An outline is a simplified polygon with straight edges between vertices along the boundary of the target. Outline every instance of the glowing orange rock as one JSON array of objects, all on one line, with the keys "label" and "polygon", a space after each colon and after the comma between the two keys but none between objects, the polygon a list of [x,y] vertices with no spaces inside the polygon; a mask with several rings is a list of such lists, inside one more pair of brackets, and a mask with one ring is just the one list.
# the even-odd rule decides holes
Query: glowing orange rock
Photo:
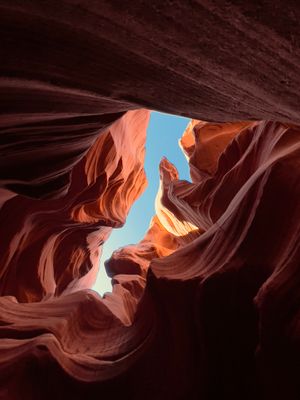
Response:
[{"label": "glowing orange rock", "polygon": [[[286,386],[295,364],[274,365],[274,352],[282,361],[297,357],[297,311],[291,313],[298,290],[299,234],[299,178],[300,128],[274,122],[242,123],[242,131],[234,137],[221,154],[213,152],[214,170],[205,179],[199,169],[200,182],[180,181],[173,166],[166,159],[161,162],[161,188],[157,200],[157,212],[145,237],[140,243],[115,252],[107,267],[113,279],[113,292],[102,299],[92,290],[77,290],[92,281],[87,270],[78,279],[75,273],[87,253],[76,243],[72,254],[60,251],[47,235],[46,246],[53,262],[57,297],[51,295],[51,277],[38,275],[49,294],[39,302],[20,304],[13,295],[0,298],[0,349],[0,368],[5,390],[17,398],[27,381],[32,389],[22,390],[28,398],[37,398],[40,392],[47,398],[63,393],[74,396],[92,396],[99,393],[115,396],[121,391],[129,398],[133,386],[136,398],[143,395],[149,379],[153,382],[150,391],[151,398],[171,397],[175,399],[202,393],[205,399],[234,387],[234,396],[250,390],[251,396],[259,390],[260,381],[265,383],[270,394],[274,388],[268,385],[271,376],[283,377]],[[73,216],[82,231],[84,227],[95,238],[86,244],[96,251],[99,235],[91,216],[99,218],[100,194],[107,195],[106,187],[94,187],[96,195],[91,204],[90,186],[77,197],[78,189],[82,182],[76,180],[70,190],[76,211]],[[29,230],[36,218],[48,214],[40,209],[27,223],[18,238],[26,243],[29,233],[49,229],[51,218],[41,229]],[[41,290],[29,290],[22,280],[10,286],[20,297],[29,292],[28,301],[41,294]],[[105,221],[111,216],[114,224],[119,219],[114,207],[107,207]],[[10,246],[15,252],[24,251],[24,244],[15,240]],[[1,210],[8,212],[10,203],[21,201],[18,196],[7,201]],[[68,268],[61,268],[62,255],[73,261]],[[148,113],[137,111],[137,121],[147,121]],[[228,131],[228,124],[220,124],[217,129],[220,135]],[[225,379],[217,389],[211,382],[217,377]],[[55,377],[56,384],[44,390],[50,376]],[[256,356],[261,371],[258,379],[254,361]],[[207,163],[193,163],[194,168],[207,168]],[[290,326],[290,331],[283,337],[282,328]],[[26,211],[30,211],[34,201],[28,200]],[[98,179],[89,174],[92,187]],[[135,120],[134,113],[127,118],[131,119],[130,130]],[[113,171],[109,178],[116,183]],[[36,201],[35,207],[41,207],[41,201]],[[135,161],[140,165],[140,152]],[[198,142],[192,152],[197,154]],[[125,182],[121,179],[120,193]],[[71,244],[78,237],[74,233]],[[2,276],[9,276],[10,268]],[[105,226],[104,233],[112,228]],[[291,386],[291,394],[297,389]],[[291,346],[291,337],[296,346]]]},{"label": "glowing orange rock", "polygon": [[[38,301],[49,295],[57,295],[91,287],[96,278],[102,245],[109,235],[112,227],[123,226],[130,207],[144,189],[146,182],[143,166],[145,136],[150,112],[143,110],[129,112],[106,131],[102,133],[86,155],[73,169],[70,187],[66,196],[59,199],[38,201],[19,196],[9,199],[8,194],[0,212],[3,228],[1,232],[1,276],[0,289],[2,295],[14,295],[21,301]],[[10,214],[15,216],[7,226],[6,219]]]},{"label": "glowing orange rock", "polygon": [[[136,0],[132,2],[65,0],[51,2],[2,0],[0,6],[1,59],[0,68],[0,292],[0,400],[81,399],[103,398],[128,400],[243,399],[299,400],[300,318],[299,298],[300,222],[299,145],[299,32],[300,3],[283,1],[245,2]],[[102,299],[89,288],[95,278],[102,245],[113,227],[121,226],[132,203],[144,187],[142,144],[149,113],[140,109],[147,108],[214,122],[193,121],[181,142],[190,164],[193,183],[178,180],[174,169],[166,159],[161,165],[162,188],[157,200],[157,213],[144,239],[138,244],[115,253],[107,265],[114,282],[113,293]]]}]

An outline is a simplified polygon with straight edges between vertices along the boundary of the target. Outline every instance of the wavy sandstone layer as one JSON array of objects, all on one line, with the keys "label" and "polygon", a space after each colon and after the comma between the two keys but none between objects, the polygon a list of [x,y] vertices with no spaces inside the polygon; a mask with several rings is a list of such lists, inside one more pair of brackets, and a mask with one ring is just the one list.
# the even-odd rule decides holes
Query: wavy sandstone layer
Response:
[{"label": "wavy sandstone layer", "polygon": [[12,295],[22,302],[36,302],[48,296],[56,296],[77,290],[91,287],[96,278],[102,244],[108,237],[113,227],[122,227],[132,204],[145,188],[146,180],[143,166],[144,161],[146,130],[149,118],[149,110],[129,111],[129,112],[100,135],[88,152],[72,170],[71,184],[66,195],[58,199],[33,200],[19,195],[5,200],[0,211],[1,226],[0,235],[0,260],[1,268],[0,295]]},{"label": "wavy sandstone layer", "polygon": [[[79,246],[72,237],[75,227],[63,228],[63,234],[71,241],[64,243],[65,266],[60,255],[49,247],[49,230],[44,245],[51,259],[42,263],[48,267],[48,275],[40,273],[40,264],[31,272],[44,290],[42,302],[20,303],[12,296],[1,297],[1,350],[0,366],[6,389],[14,396],[19,396],[24,384],[28,391],[28,398],[33,398],[43,391],[46,372],[38,371],[39,383],[33,382],[33,372],[42,366],[59,384],[50,390],[49,397],[61,391],[67,395],[89,394],[93,391],[114,394],[117,389],[125,393],[125,398],[142,396],[150,378],[151,385],[147,398],[183,398],[187,395],[201,394],[207,399],[225,392],[237,396],[249,391],[249,397],[258,395],[261,384],[270,396],[276,386],[268,380],[279,374],[284,384],[290,384],[292,365],[281,365],[285,358],[296,357],[298,311],[290,312],[297,297],[297,265],[299,261],[299,177],[300,129],[275,122],[212,124],[193,121],[183,136],[182,145],[198,178],[192,183],[179,180],[174,166],[164,159],[161,164],[161,186],[157,200],[157,212],[145,237],[138,245],[125,248],[115,253],[107,265],[114,282],[113,293],[101,299],[95,292],[78,290],[91,284],[84,270],[81,285],[66,250],[72,245],[76,253]],[[99,138],[82,163],[89,178],[95,183],[105,170],[113,186],[116,168],[107,173],[113,163],[119,164],[113,156],[108,163],[101,158],[104,144],[118,127],[119,143],[126,137],[127,149],[123,154],[130,154],[130,134],[135,145],[143,144],[148,112],[130,112]],[[104,240],[101,226],[105,220],[99,200],[105,199],[106,191],[97,191],[98,203],[78,200],[92,188],[88,186],[77,199],[73,214],[83,217],[85,225],[77,223],[76,227],[88,242],[84,227],[88,224],[88,232],[99,241]],[[25,301],[19,293],[30,293],[28,300],[37,300],[19,277],[23,274],[18,271],[14,288],[10,285],[11,294]],[[202,170],[193,161],[207,146],[209,150]],[[231,140],[224,151],[212,146],[218,135],[226,142],[226,137]],[[135,177],[144,180],[140,154],[135,151],[133,163],[141,168]],[[46,290],[52,275],[60,277],[55,290]],[[51,201],[47,200],[47,213],[38,212],[39,219],[48,215]],[[94,158],[94,168],[90,170],[91,154],[98,155],[98,161]],[[6,202],[31,201],[18,196]],[[27,235],[36,232],[32,221],[27,230]],[[214,172],[204,177],[208,163]],[[64,291],[60,282],[66,282],[67,276],[69,285]],[[84,265],[83,260],[77,252],[77,264]],[[98,382],[95,386],[86,386],[81,382]],[[97,214],[99,219],[97,225],[92,218]],[[220,382],[217,388],[213,383],[217,378]],[[130,181],[128,175],[121,183]],[[71,381],[63,371],[75,379]]]},{"label": "wavy sandstone layer", "polygon": [[0,66],[1,134],[0,185],[3,189],[36,198],[56,197],[67,193],[72,169],[95,141],[99,133],[129,109],[148,108],[210,121],[259,120],[274,120],[299,123],[299,95],[300,75],[299,71],[300,39],[298,26],[300,7],[297,2],[267,1],[262,5],[256,2],[218,1],[203,0],[187,2],[177,1],[171,2],[136,0],[131,2],[109,1],[94,2],[81,0],[22,1],[14,0],[2,0],[0,4],[1,61]]},{"label": "wavy sandstone layer", "polygon": [[[2,0],[0,4],[0,101],[0,398],[11,400],[122,398],[130,400],[243,399],[299,399],[300,319],[300,201],[300,132],[299,103],[300,7],[297,2],[267,1],[263,2],[215,1],[100,1],[66,0],[36,1]],[[176,168],[164,158],[160,165],[161,184],[156,201],[156,213],[144,238],[138,243],[115,252],[105,266],[113,280],[113,292],[102,298],[90,289],[96,277],[102,246],[112,229],[124,225],[129,209],[147,185],[144,170],[144,145],[149,113],[145,108],[193,117],[180,143],[190,165],[192,182],[179,180]]]}]

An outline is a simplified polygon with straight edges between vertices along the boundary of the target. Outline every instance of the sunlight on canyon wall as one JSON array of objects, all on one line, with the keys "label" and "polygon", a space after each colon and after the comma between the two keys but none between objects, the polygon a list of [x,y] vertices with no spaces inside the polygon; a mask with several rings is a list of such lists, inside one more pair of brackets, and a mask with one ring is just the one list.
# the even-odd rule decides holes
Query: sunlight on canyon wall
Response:
[{"label": "sunlight on canyon wall", "polygon": [[[300,56],[300,2],[278,0],[259,2],[204,0],[179,1],[135,0],[131,2],[67,0],[37,1],[1,0],[0,5],[1,60],[0,68],[0,400],[80,399],[165,400],[221,399],[242,400],[296,400],[300,399],[299,378],[300,342],[300,239],[300,118],[299,114]],[[92,289],[97,276],[102,249],[113,230],[123,226],[134,204],[146,188],[145,163],[145,142],[151,109],[192,119],[179,143],[190,169],[191,181],[180,179],[174,161],[166,156],[159,164],[160,186],[155,203],[155,212],[143,237],[136,243],[116,249],[105,265],[112,282],[112,292],[102,297]]]}]

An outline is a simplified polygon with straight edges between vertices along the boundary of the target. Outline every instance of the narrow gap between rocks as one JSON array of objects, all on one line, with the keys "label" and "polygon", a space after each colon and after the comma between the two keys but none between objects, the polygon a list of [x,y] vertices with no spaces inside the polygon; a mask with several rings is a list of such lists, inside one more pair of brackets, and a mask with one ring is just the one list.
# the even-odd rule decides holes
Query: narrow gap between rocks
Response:
[{"label": "narrow gap between rocks", "polygon": [[175,165],[178,170],[180,179],[190,180],[189,168],[185,157],[178,144],[178,142],[190,120],[187,118],[152,111],[147,132],[145,166],[145,170],[147,177],[148,185],[145,191],[137,201],[133,205],[126,220],[126,224],[121,229],[114,229],[110,237],[103,246],[98,275],[95,283],[92,289],[102,295],[106,292],[112,292],[111,278],[107,276],[104,264],[105,260],[109,259],[114,250],[127,245],[137,243],[142,239],[148,228],[151,219],[155,212],[155,199],[159,185],[159,164],[162,157],[165,157]]}]

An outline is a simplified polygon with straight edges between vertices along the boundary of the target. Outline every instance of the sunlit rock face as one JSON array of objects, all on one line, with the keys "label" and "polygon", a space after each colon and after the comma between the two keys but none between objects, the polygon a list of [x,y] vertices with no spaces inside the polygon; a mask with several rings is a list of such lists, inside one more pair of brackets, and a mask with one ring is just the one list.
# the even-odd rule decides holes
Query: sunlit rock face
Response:
[{"label": "sunlit rock face", "polygon": [[66,195],[58,199],[35,200],[19,195],[9,196],[7,192],[2,194],[3,203],[0,211],[1,227],[0,231],[1,239],[1,278],[0,287],[1,295],[12,295],[22,302],[39,301],[48,296],[56,296],[77,290],[91,287],[95,280],[98,267],[102,244],[108,237],[113,227],[122,226],[132,204],[145,188],[146,180],[143,166],[145,149],[146,129],[149,118],[149,110],[130,111],[100,134],[87,153],[73,169],[71,176],[71,184]]},{"label": "sunlit rock face", "polygon": [[[300,330],[299,326],[300,200],[299,55],[299,5],[280,1],[265,2],[263,6],[254,2],[184,2],[138,1],[130,2],[38,1],[20,2],[9,0],[0,3],[1,61],[0,97],[2,108],[0,123],[0,398],[17,400],[105,398],[142,399],[299,399]],[[105,266],[113,280],[113,292],[102,298],[90,289],[96,277],[102,246],[113,228],[123,225],[131,206],[145,188],[146,180],[143,169],[145,136],[149,115],[146,107],[194,118],[183,134],[180,144],[189,162],[192,182],[180,181],[175,167],[164,158],[160,165],[161,182],[156,201],[156,213],[144,238],[138,243],[115,252]]]},{"label": "sunlit rock face", "polygon": [[[3,296],[1,300],[1,368],[3,386],[15,399],[26,389],[28,398],[38,398],[50,375],[58,383],[44,395],[50,397],[57,393],[77,395],[104,393],[115,395],[120,390],[127,396],[141,396],[146,387],[150,398],[169,396],[182,399],[187,394],[212,398],[226,391],[235,398],[239,395],[261,396],[263,390],[271,396],[274,391],[273,377],[282,378],[280,385],[295,384],[291,373],[298,358],[297,310],[294,305],[298,290],[297,271],[299,260],[299,178],[300,128],[274,122],[257,122],[214,124],[192,121],[183,135],[181,143],[194,173],[194,182],[180,181],[174,166],[165,159],[160,164],[161,183],[156,202],[157,215],[153,219],[145,237],[140,243],[116,251],[106,265],[113,280],[113,292],[102,299],[93,291],[79,289],[88,288],[94,278],[98,257],[94,252],[105,239],[114,224],[121,222],[139,192],[134,191],[130,199],[125,195],[134,188],[128,184],[140,180],[134,187],[143,187],[145,180],[142,164],[144,151],[145,130],[149,115],[146,110],[128,113],[101,135],[89,152],[74,170],[74,179],[78,171],[86,171],[63,200],[31,200],[18,196],[7,201],[1,210],[7,216],[14,211],[15,219],[22,215],[22,230],[15,232],[20,244],[12,246],[17,239],[10,239],[11,261],[3,272]],[[53,205],[64,204],[69,216],[68,223],[57,218],[66,215]],[[115,195],[108,204],[104,201],[109,190],[114,190]],[[114,205],[122,202],[124,214],[114,210]],[[31,249],[31,265],[26,257],[26,247]],[[274,356],[282,362],[292,360],[290,365],[275,363]],[[207,155],[203,162],[196,156],[203,152]],[[71,198],[73,202],[72,212],[66,207]],[[33,239],[37,237],[43,244],[39,248]],[[60,227],[60,233],[52,233],[52,229]],[[295,393],[296,387],[289,386],[290,393]],[[19,279],[11,280],[10,271]],[[25,280],[26,270],[32,280]],[[152,383],[151,388],[146,385],[150,378]],[[119,140],[113,140],[117,131]]]}]

